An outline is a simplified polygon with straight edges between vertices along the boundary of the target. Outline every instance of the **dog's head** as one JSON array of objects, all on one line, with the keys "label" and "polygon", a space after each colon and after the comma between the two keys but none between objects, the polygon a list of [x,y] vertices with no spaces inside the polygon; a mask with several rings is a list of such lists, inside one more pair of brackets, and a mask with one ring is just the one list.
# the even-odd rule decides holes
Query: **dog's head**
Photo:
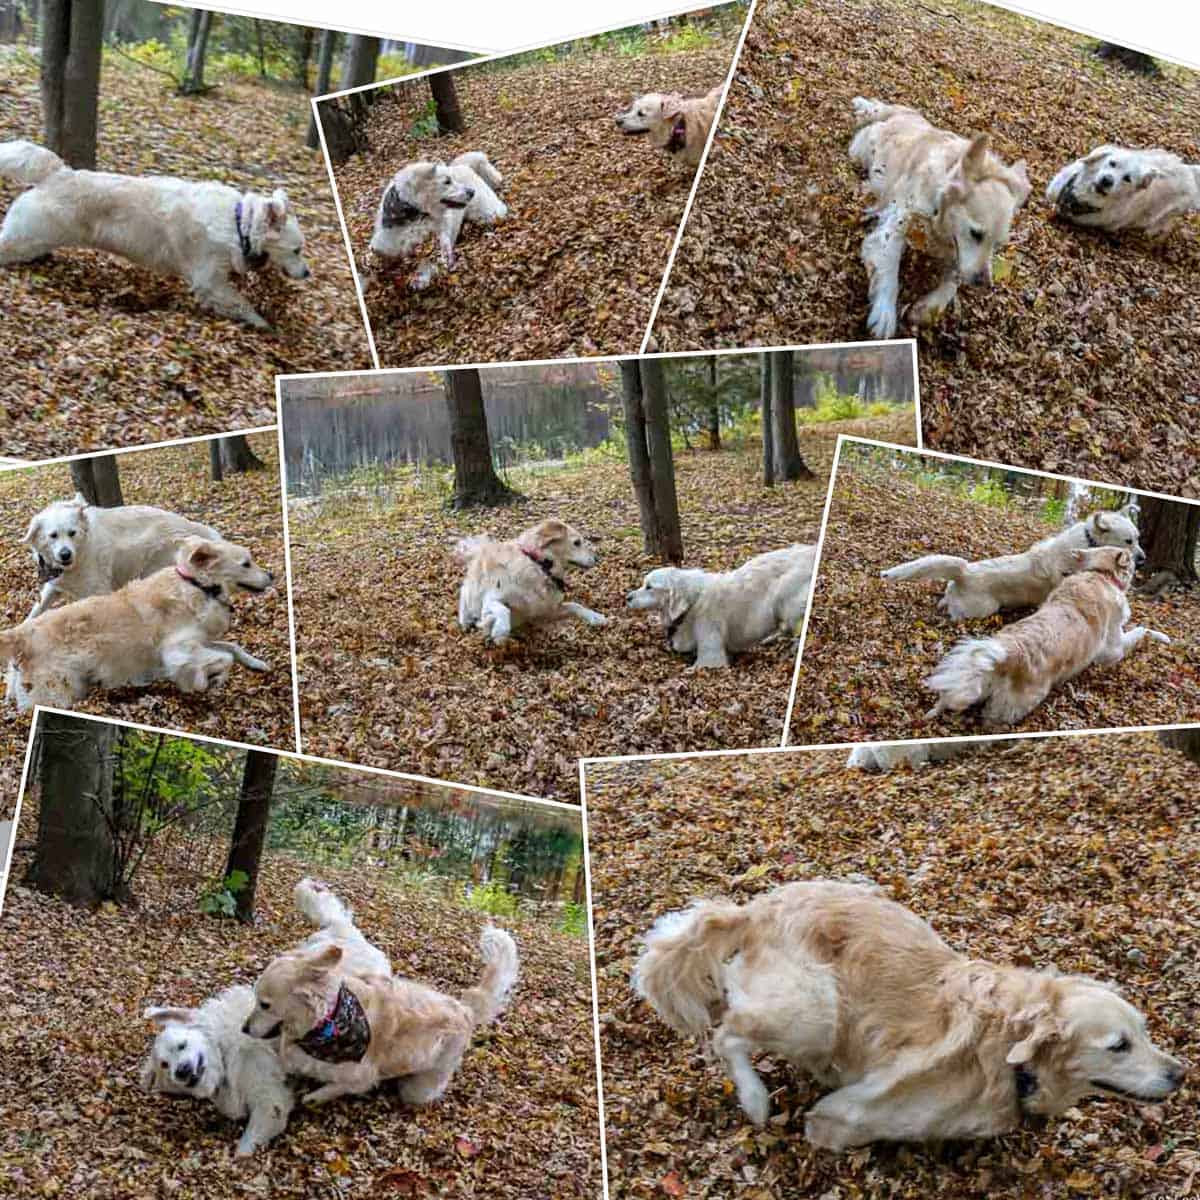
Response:
[{"label": "dog's head", "polygon": [[1074,197],[1099,209],[1119,198],[1144,189],[1161,176],[1161,172],[1145,162],[1143,152],[1107,144],[1094,148],[1082,161],[1083,165],[1071,180]]},{"label": "dog's head", "polygon": [[1142,1015],[1113,989],[1097,981],[1077,976],[1062,976],[1055,979],[1053,999],[1016,1015],[1013,1027],[1019,1038],[1007,1052],[1007,1063],[1025,1070],[1032,1079],[1034,1089],[1023,1101],[1029,1111],[1050,1115],[1060,1113],[1086,1095],[1098,1093],[1149,1103],[1163,1099],[1176,1090],[1185,1078],[1185,1065],[1152,1044]]},{"label": "dog's head", "polygon": [[1072,559],[1076,572],[1100,572],[1115,577],[1122,587],[1126,589],[1133,578],[1135,568],[1133,554],[1128,550],[1110,546],[1073,550]]},{"label": "dog's head", "polygon": [[550,560],[553,566],[562,567],[573,565],[586,568],[595,565],[596,553],[592,543],[573,527],[558,519],[547,519],[521,534],[518,541],[522,548],[532,552],[542,558]]},{"label": "dog's head", "polygon": [[340,946],[331,943],[315,953],[301,951],[284,954],[273,960],[259,977],[254,987],[255,1006],[242,1028],[242,1032],[257,1038],[271,1038],[284,1031],[293,1040],[301,1038],[324,1017],[341,977],[340,968],[343,952]]},{"label": "dog's head", "polygon": [[87,514],[88,503],[82,494],[78,493],[72,500],[54,502],[33,517],[22,540],[31,547],[34,557],[56,571],[68,572],[77,566],[87,538],[89,526]]},{"label": "dog's head", "polygon": [[1133,556],[1136,566],[1145,562],[1145,555],[1140,547],[1137,528],[1133,518],[1141,511],[1137,503],[1130,503],[1118,511],[1099,511],[1087,518],[1086,527],[1089,543],[1099,546],[1111,546],[1128,549]]},{"label": "dog's head", "polygon": [[143,1089],[149,1092],[190,1096],[203,1099],[210,1098],[221,1084],[224,1074],[223,1060],[218,1044],[197,1022],[197,1010],[190,1008],[168,1007],[148,1007],[144,1012],[144,1018],[154,1022],[159,1030],[141,1069],[140,1080]]},{"label": "dog's head", "polygon": [[636,610],[657,610],[665,627],[678,626],[671,632],[671,648],[682,653],[688,653],[696,649],[693,633],[687,625],[679,625],[698,598],[703,586],[704,571],[671,567],[661,567],[646,573],[641,587],[628,593],[626,598],[627,606]]},{"label": "dog's head", "polygon": [[399,202],[435,218],[445,209],[464,209],[474,197],[476,191],[471,186],[456,181],[449,166],[441,162],[417,162],[407,166],[395,175],[389,187]]},{"label": "dog's head", "polygon": [[298,222],[291,208],[287,194],[283,189],[277,189],[269,196],[247,192],[242,199],[243,208],[250,250],[253,255],[265,255],[267,261],[292,279],[308,279],[312,272],[304,258],[304,238]]},{"label": "dog's head", "polygon": [[257,593],[265,592],[273,583],[272,573],[255,565],[249,550],[229,542],[212,540],[193,536],[183,539],[176,556],[176,570],[184,578],[204,588],[218,587],[220,595],[227,598],[234,589]]},{"label": "dog's head", "polygon": [[615,115],[614,120],[619,130],[628,135],[647,133],[675,121],[683,111],[683,97],[676,93],[649,93],[633,100],[628,109]]},{"label": "dog's head", "polygon": [[992,282],[992,256],[1009,241],[1013,217],[1029,196],[1030,186],[1024,160],[1007,167],[990,151],[988,134],[976,134],[963,156],[949,171],[938,196],[937,219],[943,230],[954,242],[958,275],[962,283],[981,286]]}]

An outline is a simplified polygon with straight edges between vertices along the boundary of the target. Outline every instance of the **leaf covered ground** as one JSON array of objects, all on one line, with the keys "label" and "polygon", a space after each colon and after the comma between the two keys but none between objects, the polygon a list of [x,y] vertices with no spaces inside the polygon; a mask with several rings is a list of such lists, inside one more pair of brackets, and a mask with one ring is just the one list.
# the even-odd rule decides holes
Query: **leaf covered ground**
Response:
[{"label": "leaf covered ground", "polygon": [[[1019,509],[991,507],[938,486],[925,486],[872,467],[845,464],[837,472],[788,736],[790,744],[949,736],[989,731],[976,711],[923,720],[937,698],[920,683],[961,636],[986,636],[1033,610],[1012,610],[981,620],[955,621],[935,608],[944,585],[929,581],[886,582],[878,577],[881,570],[930,553],[954,554],[974,560],[1023,551],[1059,529]],[[1200,720],[1200,599],[1194,591],[1176,591],[1154,600],[1130,595],[1133,624],[1142,624],[1171,636],[1171,646],[1145,639],[1125,660],[1111,667],[1092,667],[1057,690],[1012,731],[1104,728]]]},{"label": "leaf covered ground", "polygon": [[[846,149],[853,131],[849,101],[858,94],[916,107],[937,125],[963,133],[985,130],[1006,162],[1026,158],[1034,190],[1003,255],[1008,276],[989,290],[963,290],[957,314],[920,336],[919,363],[925,444],[943,450],[1181,495],[1200,496],[1200,293],[1200,220],[1189,216],[1162,242],[1079,230],[1053,219],[1043,191],[1059,168],[1102,142],[1165,147],[1195,162],[1200,156],[1195,114],[1200,106],[1200,75],[1168,66],[1162,79],[1147,79],[1092,56],[1093,42],[1075,33],[965,0],[810,0],[763,0],[755,14],[656,325],[655,347],[662,350],[854,340],[865,337],[866,277],[860,257],[866,199]],[[910,250],[902,270],[902,301],[916,299],[935,282],[937,269]]]},{"label": "leaf covered ground", "polygon": [[[657,618],[625,608],[625,596],[656,563],[644,554],[627,464],[614,461],[522,478],[523,503],[496,509],[448,511],[440,494],[396,492],[389,507],[358,497],[334,497],[318,508],[292,506],[290,527],[303,747],[309,753],[568,801],[576,800],[578,756],[778,744],[794,660],[793,644],[779,641],[738,657],[729,671],[688,673],[687,660],[667,650]],[[762,485],[758,446],[678,455],[675,462],[686,564],[725,571],[762,551],[816,539],[839,425],[801,432],[801,449],[817,478],[767,489]],[[569,575],[569,596],[611,618],[598,630],[572,620],[535,630],[504,649],[488,649],[477,632],[462,632],[455,617],[461,572],[450,551],[458,537],[481,533],[506,538],[555,515],[598,540],[598,566]],[[912,414],[855,422],[855,428],[902,437]]]},{"label": "leaf covered ground", "polygon": [[[188,696],[166,683],[93,694],[76,709],[130,721],[287,749],[295,745],[281,498],[277,439],[272,431],[249,436],[248,443],[268,469],[230,476],[222,484],[210,481],[207,442],[132,452],[118,456],[124,502],[154,505],[213,526],[228,538],[250,549],[255,560],[275,574],[275,588],[260,597],[235,597],[231,637],[273,668],[263,675],[236,666],[223,689]],[[66,463],[0,472],[0,526],[5,534],[0,556],[0,627],[7,628],[26,620],[39,592],[37,569],[27,546],[19,544],[32,516],[54,500],[71,498],[75,490]],[[0,708],[0,783],[6,795],[16,796],[31,718],[5,703]]]},{"label": "leaf covered ground", "polygon": [[[244,1161],[231,1155],[241,1128],[205,1103],[148,1096],[139,1089],[138,1072],[153,1030],[140,1016],[147,1003],[195,1003],[234,983],[251,984],[273,955],[292,947],[311,931],[292,905],[291,888],[312,866],[280,852],[265,857],[257,891],[258,922],[253,928],[204,915],[197,906],[205,880],[220,873],[227,845],[175,840],[152,851],[135,882],[138,906],[85,911],[21,886],[32,852],[18,848],[0,927],[0,1013],[0,1195],[30,1197],[213,1200],[238,1197],[417,1197],[445,1195],[552,1200],[598,1195],[600,1174],[590,978],[586,940],[559,933],[534,920],[505,920],[518,944],[522,968],[512,1005],[496,1024],[477,1033],[444,1100],[421,1110],[406,1108],[386,1085],[371,1096],[342,1099],[315,1113],[297,1107],[287,1130],[266,1150]],[[395,971],[458,994],[479,977],[478,937],[483,918],[415,887],[402,887],[370,868],[321,868],[318,874],[352,905],[360,927],[391,956]],[[35,804],[25,806],[17,845],[32,846],[36,830]]]},{"label": "leaf covered ground", "polygon": [[982,753],[940,766],[873,777],[844,768],[845,751],[808,751],[588,766],[586,783],[610,1193],[612,1197],[803,1197],[824,1200],[1068,1200],[1082,1196],[1185,1197],[1200,1177],[1200,1090],[1194,1080],[1158,1107],[1088,1098],[1059,1118],[994,1140],[925,1146],[877,1144],[838,1155],[812,1149],[803,1138],[803,1114],[822,1092],[800,1069],[760,1055],[756,1064],[772,1094],[772,1122],[760,1132],[743,1119],[732,1086],[694,1041],[673,1034],[628,986],[638,940],[656,917],[701,897],[727,896],[741,901],[797,880],[865,874],[930,922],[955,950],[990,961],[1088,974],[1118,982],[1127,998],[1148,1015],[1151,1034],[1165,1049],[1194,1064],[1200,1048],[1200,973],[1198,767],[1146,734],[1020,740],[1005,752]]},{"label": "leaf covered ground", "polygon": [[397,273],[389,267],[364,279],[365,297],[381,366],[526,360],[607,353],[635,353],[640,347],[692,182],[694,171],[650,147],[644,138],[621,135],[612,119],[636,95],[659,90],[699,96],[726,79],[739,31],[730,28],[702,49],[626,56],[613,52],[573,53],[562,60],[509,67],[467,68],[454,72],[466,131],[446,138],[413,130],[426,113],[430,87],[424,79],[398,85],[394,95],[371,108],[367,129],[371,148],[333,169],[353,251],[362,272],[382,191],[394,173],[408,161],[448,160],[467,150],[483,150],[503,176],[508,218],[490,230],[467,224],[460,239],[456,269],[419,293],[407,289],[411,266]]},{"label": "leaf covered ground", "polygon": [[[312,279],[297,283],[269,269],[237,285],[276,330],[264,333],[200,308],[182,279],[154,274],[117,256],[81,249],[60,249],[47,261],[0,270],[0,307],[4,311],[0,380],[0,447],[10,456],[30,459],[270,424],[274,421],[274,375],[369,367],[368,345],[322,156],[303,147],[309,112],[308,96],[294,89],[232,80],[202,97],[180,98],[165,77],[109,54],[101,77],[98,169],[135,175],[164,174],[270,192],[285,187],[304,231]],[[37,63],[26,54],[0,48],[0,139],[42,139]],[[17,186],[0,182],[0,213],[20,194]]]}]

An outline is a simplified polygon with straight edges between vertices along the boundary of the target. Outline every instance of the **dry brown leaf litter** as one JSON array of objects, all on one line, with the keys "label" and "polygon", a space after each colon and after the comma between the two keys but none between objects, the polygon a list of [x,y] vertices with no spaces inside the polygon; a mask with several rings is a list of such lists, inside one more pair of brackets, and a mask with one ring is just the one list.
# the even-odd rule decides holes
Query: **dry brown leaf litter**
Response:
[{"label": "dry brown leaf litter", "polygon": [[[937,699],[920,682],[961,636],[985,636],[1032,610],[1010,611],[981,620],[956,621],[937,611],[936,601],[945,585],[926,581],[890,582],[879,579],[879,571],[929,553],[955,554],[972,560],[1019,552],[1058,529],[1013,508],[998,509],[953,494],[940,487],[925,487],[886,472],[842,465],[836,477],[789,733],[790,744],[956,735],[989,732],[976,712],[924,721],[923,715]],[[1173,639],[1171,646],[1145,640],[1125,660],[1111,667],[1092,667],[1050,696],[1012,731],[1098,728],[1200,721],[1200,602],[1195,592],[1182,591],[1154,600],[1131,596],[1132,622],[1162,631]]]},{"label": "dry brown leaf litter", "polygon": [[[110,55],[105,58],[101,83],[98,157],[100,169],[132,174],[168,174],[266,191],[285,186],[302,227],[312,278],[301,284],[269,269],[237,285],[277,332],[261,332],[201,309],[182,280],[152,273],[116,256],[80,249],[57,250],[48,262],[0,269],[0,308],[4,308],[0,408],[0,447],[9,456],[29,459],[264,425],[275,421],[275,374],[365,368],[372,364],[323,158],[303,145],[309,108],[307,95],[293,89],[232,80],[200,98],[177,97],[164,77]],[[0,107],[0,138],[42,139],[37,66],[10,54],[1,60],[8,90]],[[0,212],[12,203],[20,189],[0,183]]]},{"label": "dry brown leaf litter", "polygon": [[[150,687],[95,692],[75,709],[136,722],[287,749],[295,746],[281,499],[277,442],[273,431],[248,437],[250,447],[266,464],[268,469],[230,476],[221,484],[210,481],[207,443],[139,451],[118,456],[124,500],[130,504],[150,504],[214,526],[226,537],[249,548],[256,561],[275,574],[275,588],[261,597],[235,597],[231,637],[273,668],[263,675],[235,666],[225,687],[188,696],[164,682]],[[40,589],[29,548],[19,543],[32,516],[50,502],[71,497],[75,491],[66,463],[0,472],[0,526],[5,534],[0,559],[0,627],[7,628],[26,619]],[[15,798],[31,719],[4,702],[0,706],[0,788]]]},{"label": "dry brown leaf litter", "polygon": [[408,161],[451,158],[466,150],[483,150],[506,179],[501,192],[510,216],[492,229],[465,224],[455,270],[418,294],[406,289],[410,270],[380,272],[365,282],[365,296],[381,366],[510,361],[638,351],[693,179],[693,169],[671,161],[641,138],[621,135],[612,119],[636,95],[655,90],[702,94],[725,80],[736,44],[737,31],[728,31],[711,48],[629,57],[608,53],[574,54],[562,61],[486,71],[465,69],[454,74],[467,130],[451,137],[414,136],[412,126],[425,112],[430,90],[424,79],[399,86],[397,101],[374,105],[367,126],[370,148],[334,170],[355,259],[363,265],[382,191],[393,174]]},{"label": "dry brown leaf litter", "polygon": [[811,1149],[803,1139],[803,1113],[822,1092],[800,1069],[760,1056],[776,1119],[761,1132],[743,1120],[731,1085],[692,1040],[675,1036],[633,992],[628,983],[640,936],[657,916],[703,896],[727,895],[741,901],[795,880],[865,874],[928,920],[956,950],[993,961],[1079,972],[1114,981],[1148,1017],[1153,1037],[1167,1049],[1194,1064],[1200,1051],[1200,897],[1200,823],[1196,802],[1200,768],[1143,734],[1023,741],[1002,753],[980,754],[938,767],[874,777],[844,769],[844,750],[588,766],[586,783],[611,1197],[804,1197],[813,1200],[1070,1200],[1077,1197],[1186,1197],[1200,1178],[1200,1088],[1194,1080],[1158,1107],[1087,1098],[1063,1117],[998,1139],[925,1146],[877,1144],[837,1155]]},{"label": "dry brown leaf litter", "polygon": [[[1052,220],[1043,189],[1061,166],[1103,142],[1166,147],[1195,162],[1200,156],[1195,114],[1200,107],[1200,75],[1173,67],[1153,81],[1094,59],[1088,38],[991,7],[952,0],[927,5],[908,0],[766,0],[756,12],[656,324],[655,341],[661,350],[853,340],[865,337],[866,275],[860,260],[865,199],[846,149],[853,131],[849,101],[859,94],[917,106],[934,123],[962,132],[986,129],[1006,162],[1025,157],[1035,189],[1003,254],[1012,272],[991,290],[962,290],[958,313],[919,337],[921,395],[926,444],[942,450],[1188,496],[1200,496],[1200,222],[1189,217],[1164,241],[1083,231]],[[902,271],[902,300],[916,299],[935,282],[936,268],[909,252]]]}]

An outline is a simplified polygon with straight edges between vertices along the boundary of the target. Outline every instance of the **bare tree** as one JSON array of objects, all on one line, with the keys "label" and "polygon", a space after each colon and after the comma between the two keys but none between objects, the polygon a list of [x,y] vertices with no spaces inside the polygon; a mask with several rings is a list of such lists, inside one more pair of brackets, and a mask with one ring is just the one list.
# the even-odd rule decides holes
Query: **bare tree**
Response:
[{"label": "bare tree", "polygon": [[124,502],[121,488],[117,458],[110,454],[75,460],[70,463],[70,471],[74,485],[90,505],[109,508],[122,506]]},{"label": "bare tree", "polygon": [[711,394],[707,412],[708,450],[715,452],[721,449],[720,425],[720,418],[721,408],[718,387],[718,366],[719,356],[711,355],[708,360],[709,384]]},{"label": "bare tree", "polygon": [[[337,31],[327,29],[322,32],[318,53],[317,76],[315,88],[315,94],[319,96],[330,92],[332,65],[336,47]],[[320,145],[316,114],[315,110],[311,113],[305,144],[311,149],[318,149]]]},{"label": "bare tree", "polygon": [[269,814],[279,758],[273,753],[251,749],[246,754],[239,802],[225,874],[226,879],[238,872],[246,875],[246,881],[234,892],[236,905],[235,915],[239,921],[250,924],[253,920],[256,890],[262,851],[269,821]]},{"label": "bare tree", "polygon": [[190,17],[188,45],[184,72],[178,89],[184,94],[199,94],[209,90],[204,81],[204,73],[207,47],[212,25],[213,14],[209,11],[200,9],[193,9]]},{"label": "bare tree", "polygon": [[760,401],[762,440],[763,473],[765,486],[772,486],[775,482],[773,419],[772,414],[773,404],[772,359],[770,353],[760,353]]},{"label": "bare tree", "polygon": [[1178,730],[1164,730],[1159,733],[1159,740],[1168,747],[1179,751],[1195,763],[1200,763],[1200,728],[1191,728]]},{"label": "bare tree", "polygon": [[785,481],[814,478],[813,474],[803,460],[799,448],[795,417],[793,362],[793,350],[772,352],[772,419],[775,479]]},{"label": "bare tree", "polygon": [[621,361],[623,385],[622,393],[631,478],[638,505],[645,553],[677,564],[683,557],[682,540],[676,492],[669,420],[669,406],[662,360],[642,359]]},{"label": "bare tree", "polygon": [[352,35],[347,40],[340,87],[344,89],[363,86],[375,82],[380,45],[378,37]]},{"label": "bare tree", "polygon": [[[265,469],[265,463],[254,454],[249,445],[245,435],[238,434],[225,436],[215,440],[219,459],[219,474],[217,467],[213,468],[212,477],[214,481],[220,481],[225,475],[243,473]],[[210,463],[212,465],[213,443],[210,443]]]},{"label": "bare tree", "polygon": [[298,87],[308,90],[308,75],[315,37],[315,32],[310,26],[300,26],[296,28],[294,47],[294,59],[295,81]]},{"label": "bare tree", "polygon": [[103,29],[103,0],[44,0],[41,65],[41,88],[45,144],[75,169],[94,169],[96,165],[96,139],[99,83]]},{"label": "bare tree", "polygon": [[1197,541],[1200,530],[1200,506],[1140,495],[1136,500],[1140,508],[1139,521],[1139,541],[1146,556],[1144,568],[1147,575],[1167,570],[1173,573],[1181,583],[1192,584],[1199,581],[1196,567]]},{"label": "bare tree", "polygon": [[439,133],[443,135],[460,132],[465,128],[464,119],[460,108],[453,71],[444,71],[428,76],[430,89],[435,105]]},{"label": "bare tree", "polygon": [[509,502],[517,498],[515,493],[500,480],[494,469],[479,370],[469,368],[444,371],[443,376],[449,417],[455,479],[452,506],[458,508],[480,505],[493,506]]}]

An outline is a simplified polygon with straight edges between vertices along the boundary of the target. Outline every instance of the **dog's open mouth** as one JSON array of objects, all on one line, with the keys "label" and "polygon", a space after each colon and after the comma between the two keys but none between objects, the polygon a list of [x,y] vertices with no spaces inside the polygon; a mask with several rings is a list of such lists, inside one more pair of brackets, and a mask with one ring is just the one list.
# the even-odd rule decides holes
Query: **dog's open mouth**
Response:
[{"label": "dog's open mouth", "polygon": [[268,590],[270,585],[259,586],[244,582],[239,582],[237,585],[240,589],[257,594],[261,594]]},{"label": "dog's open mouth", "polygon": [[636,135],[647,134],[650,128],[632,128],[625,125],[618,121],[617,123],[620,130],[627,135]]},{"label": "dog's open mouth", "polygon": [[1165,1094],[1152,1095],[1133,1091],[1095,1079],[1090,1079],[1089,1084],[1101,1091],[1142,1103],[1155,1103],[1165,1098]]},{"label": "dog's open mouth", "polygon": [[465,201],[454,200],[449,198],[445,198],[440,202],[446,207],[454,209],[462,209],[466,208],[469,202]]}]

